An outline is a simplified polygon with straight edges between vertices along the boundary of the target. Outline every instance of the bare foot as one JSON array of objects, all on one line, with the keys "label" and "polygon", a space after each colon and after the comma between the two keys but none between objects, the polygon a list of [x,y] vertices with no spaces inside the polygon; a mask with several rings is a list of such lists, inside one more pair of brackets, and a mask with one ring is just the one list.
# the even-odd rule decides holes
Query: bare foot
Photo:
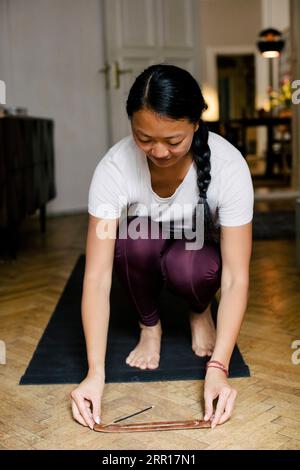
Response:
[{"label": "bare foot", "polygon": [[141,329],[140,339],[138,344],[131,352],[126,359],[126,363],[132,367],[137,367],[141,369],[155,369],[159,366],[160,353],[162,330],[160,321],[154,326],[145,326],[139,322]]},{"label": "bare foot", "polygon": [[210,304],[207,309],[202,313],[196,313],[190,310],[190,320],[192,339],[192,348],[194,352],[197,356],[203,357],[212,355],[215,344],[216,336],[216,332],[214,324],[211,315]]}]

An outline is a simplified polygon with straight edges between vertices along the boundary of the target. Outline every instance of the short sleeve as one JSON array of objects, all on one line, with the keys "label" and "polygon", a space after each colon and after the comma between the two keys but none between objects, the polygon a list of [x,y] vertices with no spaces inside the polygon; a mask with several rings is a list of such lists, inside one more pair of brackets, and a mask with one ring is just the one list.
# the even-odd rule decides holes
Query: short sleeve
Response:
[{"label": "short sleeve", "polygon": [[250,170],[246,161],[240,152],[237,152],[234,159],[224,169],[221,176],[220,193],[218,214],[220,225],[225,226],[239,226],[249,223],[253,218],[254,196],[254,190]]},{"label": "short sleeve", "polygon": [[127,192],[124,178],[121,171],[116,162],[111,157],[109,151],[98,164],[94,172],[89,189],[88,204],[88,212],[92,215],[99,218],[110,219],[120,218],[123,207],[127,205]]}]

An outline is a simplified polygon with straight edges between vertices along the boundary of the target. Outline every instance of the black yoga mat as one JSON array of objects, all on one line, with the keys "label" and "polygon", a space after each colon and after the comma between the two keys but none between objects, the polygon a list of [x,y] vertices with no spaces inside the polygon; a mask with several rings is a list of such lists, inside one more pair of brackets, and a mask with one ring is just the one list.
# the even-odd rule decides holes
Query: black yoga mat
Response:
[{"label": "black yoga mat", "polygon": [[[138,317],[130,302],[126,291],[120,284],[113,269],[112,287],[110,297],[110,303],[111,307],[105,369],[106,378],[105,383],[143,381],[182,380],[205,379],[205,365],[209,357],[201,358],[195,355],[191,348],[191,337],[188,313],[188,305],[183,299],[175,295],[164,288],[160,296],[161,316],[161,321],[163,329],[160,364],[158,369],[152,370],[144,370],[133,368],[124,362],[130,352],[136,345],[139,338]],[[59,301],[26,371],[20,381],[20,385],[31,384],[49,384],[78,383],[85,377],[87,370],[86,351],[81,319],[81,299],[85,260],[85,255],[81,255],[78,260]],[[232,356],[229,369],[230,377],[250,377],[249,368],[245,363],[237,346],[235,346]],[[215,321],[218,305],[216,299],[212,301],[212,312]]]}]

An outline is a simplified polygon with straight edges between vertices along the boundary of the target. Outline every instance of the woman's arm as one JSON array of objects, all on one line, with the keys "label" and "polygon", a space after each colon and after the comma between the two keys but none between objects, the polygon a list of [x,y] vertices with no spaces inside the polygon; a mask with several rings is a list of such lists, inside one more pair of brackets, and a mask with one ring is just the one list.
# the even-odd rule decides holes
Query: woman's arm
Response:
[{"label": "woman's arm", "polygon": [[[119,219],[103,220],[90,215],[89,220],[86,248],[86,259],[81,307],[83,327],[85,336],[89,369],[87,376],[79,386],[71,392],[71,400],[73,416],[78,422],[93,429],[95,421],[99,424],[101,411],[101,398],[105,381],[105,360],[110,310],[109,303],[116,233]],[[100,230],[109,227],[109,232],[106,238],[99,237]]]},{"label": "woman's arm", "polygon": [[[86,259],[81,308],[83,325],[86,342],[89,372],[100,372],[104,373],[104,369],[109,319],[109,302],[114,254],[116,231],[119,220],[103,220],[90,215],[89,220],[86,249]],[[107,224],[109,224],[110,230],[109,237],[102,239],[99,238],[99,230]]]},{"label": "woman's arm", "polygon": [[[227,369],[242,323],[247,306],[248,298],[249,276],[249,270],[252,248],[252,222],[244,225],[235,227],[221,227],[221,237],[220,241],[221,245],[222,265],[221,290],[221,296],[218,310],[216,342],[213,354],[210,360],[216,360],[224,364]],[[233,403],[237,392],[228,385],[220,393],[213,424],[224,422],[230,415],[233,407]],[[215,388],[212,384],[220,379],[220,386],[226,382],[224,373],[218,369],[208,368],[206,376],[206,382],[211,385],[206,390],[206,415],[212,416],[212,401],[217,396],[211,397],[217,391],[211,392]]]},{"label": "woman's arm", "polygon": [[252,222],[238,227],[221,227],[221,235],[220,242],[222,261],[221,294],[217,319],[217,335],[215,348],[211,359],[219,360],[228,368],[233,349],[235,345],[241,326],[248,302],[249,274],[249,270],[252,248]]}]

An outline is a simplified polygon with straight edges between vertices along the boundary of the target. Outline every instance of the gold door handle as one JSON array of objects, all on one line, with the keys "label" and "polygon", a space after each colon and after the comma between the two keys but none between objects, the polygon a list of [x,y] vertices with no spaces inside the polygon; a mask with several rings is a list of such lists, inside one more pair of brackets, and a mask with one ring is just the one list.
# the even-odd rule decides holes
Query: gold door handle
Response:
[{"label": "gold door handle", "polygon": [[109,83],[109,72],[111,67],[110,66],[106,61],[105,64],[104,68],[98,70],[98,73],[104,73],[105,79],[105,88],[108,89],[109,89],[110,84]]},{"label": "gold door handle", "polygon": [[113,65],[113,70],[114,84],[114,88],[116,89],[120,88],[120,75],[122,75],[128,73],[133,73],[133,69],[120,69],[119,66],[118,61],[115,61]]}]

